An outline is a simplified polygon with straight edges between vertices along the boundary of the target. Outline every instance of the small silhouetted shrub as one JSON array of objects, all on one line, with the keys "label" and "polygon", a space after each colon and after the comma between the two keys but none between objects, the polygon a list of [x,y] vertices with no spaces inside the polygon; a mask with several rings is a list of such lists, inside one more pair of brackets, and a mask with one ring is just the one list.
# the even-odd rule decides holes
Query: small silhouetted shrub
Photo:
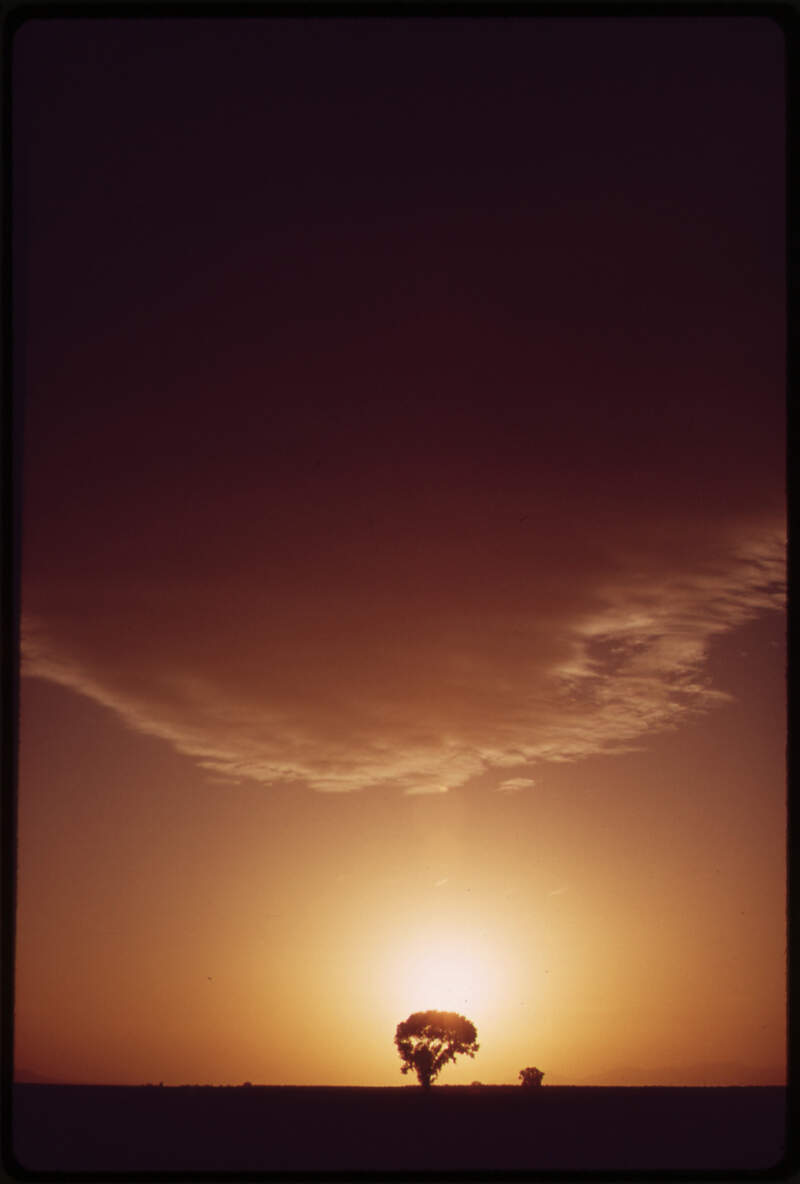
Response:
[{"label": "small silhouetted shrub", "polygon": [[519,1074],[522,1087],[527,1088],[535,1088],[541,1086],[544,1073],[536,1067],[528,1067],[521,1070]]}]

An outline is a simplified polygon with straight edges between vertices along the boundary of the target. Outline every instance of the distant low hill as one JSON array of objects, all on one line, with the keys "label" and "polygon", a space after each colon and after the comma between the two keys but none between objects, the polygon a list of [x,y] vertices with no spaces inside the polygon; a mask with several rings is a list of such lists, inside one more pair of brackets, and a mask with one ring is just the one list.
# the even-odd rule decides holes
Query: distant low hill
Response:
[{"label": "distant low hill", "polygon": [[14,1082],[22,1084],[51,1084],[56,1085],[69,1084],[62,1080],[42,1075],[24,1068],[19,1068],[14,1070]]},{"label": "distant low hill", "polygon": [[[623,1066],[574,1081],[575,1085],[664,1086],[713,1086],[784,1085],[781,1074],[735,1062],[711,1062],[653,1069],[647,1069],[637,1066]],[[552,1074],[551,1084],[568,1084]]]}]

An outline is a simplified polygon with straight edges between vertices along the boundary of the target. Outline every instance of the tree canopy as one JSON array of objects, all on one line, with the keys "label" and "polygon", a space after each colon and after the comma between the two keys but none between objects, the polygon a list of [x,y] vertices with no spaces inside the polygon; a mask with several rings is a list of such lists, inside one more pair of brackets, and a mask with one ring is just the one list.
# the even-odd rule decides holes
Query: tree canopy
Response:
[{"label": "tree canopy", "polygon": [[395,1042],[402,1061],[401,1071],[404,1075],[413,1069],[422,1087],[428,1089],[444,1065],[462,1053],[473,1058],[479,1048],[476,1029],[473,1023],[460,1014],[432,1010],[414,1013],[396,1027]]}]

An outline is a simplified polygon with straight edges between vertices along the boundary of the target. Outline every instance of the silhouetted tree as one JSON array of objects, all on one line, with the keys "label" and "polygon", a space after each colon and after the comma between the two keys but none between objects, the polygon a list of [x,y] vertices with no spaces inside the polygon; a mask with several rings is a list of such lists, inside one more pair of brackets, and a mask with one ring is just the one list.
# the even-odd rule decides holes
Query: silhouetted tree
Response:
[{"label": "silhouetted tree", "polygon": [[397,1025],[395,1043],[402,1061],[401,1071],[404,1075],[413,1069],[422,1087],[428,1089],[445,1064],[461,1054],[473,1057],[479,1048],[475,1026],[468,1019],[454,1012],[431,1011],[410,1014],[407,1020]]},{"label": "silhouetted tree", "polygon": [[521,1070],[519,1074],[522,1086],[528,1088],[532,1088],[541,1086],[544,1073],[536,1067],[528,1067]]}]

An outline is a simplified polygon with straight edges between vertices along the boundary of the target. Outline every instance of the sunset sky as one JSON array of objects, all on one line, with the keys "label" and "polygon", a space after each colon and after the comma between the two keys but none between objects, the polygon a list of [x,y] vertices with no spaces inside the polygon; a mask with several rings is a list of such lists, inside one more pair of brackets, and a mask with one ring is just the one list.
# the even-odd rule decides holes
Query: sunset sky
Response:
[{"label": "sunset sky", "polygon": [[15,390],[24,419],[16,1070],[68,1082],[403,1085],[393,1030],[414,1009],[456,1009],[476,1023],[481,1051],[443,1072],[441,1083],[515,1082],[522,1066],[539,1065],[548,1084],[768,1084],[785,1080],[785,398],[783,33],[769,19],[338,19],[31,20],[16,33],[13,60]]}]

